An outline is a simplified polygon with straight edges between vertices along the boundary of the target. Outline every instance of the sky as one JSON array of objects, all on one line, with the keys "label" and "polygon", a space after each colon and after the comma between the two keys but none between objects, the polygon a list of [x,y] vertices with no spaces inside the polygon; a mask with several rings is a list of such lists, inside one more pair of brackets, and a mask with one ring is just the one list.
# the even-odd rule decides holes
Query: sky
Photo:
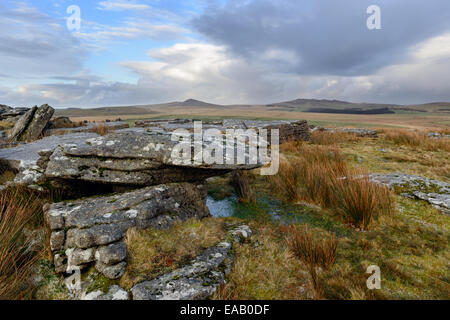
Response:
[{"label": "sky", "polygon": [[[191,98],[218,104],[263,104],[303,98],[332,99],[360,102],[414,104],[450,100],[450,0],[152,0],[0,0],[0,104],[15,106],[29,106],[47,103],[57,108],[135,105],[179,101]],[[370,5],[378,5],[380,28],[368,28],[367,21],[374,17],[367,10]],[[80,28],[74,28],[74,11],[67,11],[72,5],[80,10]]]}]

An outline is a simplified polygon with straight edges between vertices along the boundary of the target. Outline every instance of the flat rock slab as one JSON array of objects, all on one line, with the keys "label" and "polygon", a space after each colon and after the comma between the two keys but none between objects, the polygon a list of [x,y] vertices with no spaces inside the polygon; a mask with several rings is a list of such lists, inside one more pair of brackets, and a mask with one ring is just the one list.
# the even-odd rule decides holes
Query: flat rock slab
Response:
[{"label": "flat rock slab", "polygon": [[[258,142],[253,139],[244,139],[245,143],[244,149],[225,138],[225,132],[229,129],[239,129],[243,131],[250,129],[265,129],[270,136],[270,130],[277,128],[280,132],[280,140],[298,139],[309,140],[309,128],[306,121],[269,121],[227,120],[203,124],[203,129],[216,129],[215,133],[199,141],[193,138],[198,138],[193,130],[194,120],[153,120],[137,123],[146,128],[126,128],[104,136],[100,136],[87,132],[48,137],[30,144],[22,145],[13,148],[0,150],[0,158],[12,162],[19,172],[14,182],[31,186],[39,189],[43,182],[55,180],[69,182],[74,179],[80,182],[136,187],[175,182],[197,182],[213,176],[221,175],[233,170],[247,170],[257,168],[271,161],[269,154],[256,152],[259,143],[265,144],[265,137],[259,137]],[[173,130],[184,129],[183,133],[173,136]]]},{"label": "flat rock slab", "polygon": [[[216,129],[224,131],[227,129],[240,129],[244,130],[251,129],[259,130],[260,129],[265,129],[269,131],[272,129],[278,129],[281,142],[293,139],[299,139],[307,141],[310,139],[310,133],[307,121],[303,120],[276,120],[272,121],[256,120],[226,119],[222,121],[202,121],[202,126],[204,130],[211,129]],[[136,122],[136,127],[146,127],[153,131],[168,132],[178,129],[184,129],[192,131],[194,128],[194,120],[186,119],[180,119],[176,120],[154,120],[140,121]]]},{"label": "flat rock slab", "polygon": [[[213,176],[224,174],[232,170],[243,169],[251,169],[259,167],[263,164],[257,159],[250,161],[247,155],[243,164],[239,164],[236,160],[238,153],[233,145],[233,157],[230,162],[225,151],[220,163],[207,163],[202,159],[197,162],[197,154],[193,143],[184,150],[179,149],[179,142],[171,140],[171,135],[167,133],[157,133],[131,129],[104,136],[100,136],[80,142],[75,142],[59,146],[50,157],[45,172],[46,179],[58,179],[77,180],[98,183],[116,184],[136,186],[142,186],[155,185],[163,183],[187,181],[191,182],[200,181]],[[202,143],[203,150],[210,150],[211,144]],[[178,151],[191,153],[188,157],[182,158],[183,154]],[[191,135],[186,138],[191,140]],[[220,147],[224,149],[223,143]]]},{"label": "flat rock slab", "polygon": [[[67,128],[58,128],[50,129],[46,130],[46,134],[51,135],[70,134],[74,133],[87,132],[92,132],[92,130],[99,124],[97,123],[87,123],[86,125],[81,127]],[[103,125],[107,127],[111,130],[120,130],[124,129],[129,128],[129,126],[128,122],[121,121],[117,121],[115,122],[109,122],[101,123],[101,125]]]},{"label": "flat rock slab", "polygon": [[205,250],[187,265],[174,271],[149,281],[145,281],[136,285],[131,289],[132,295],[134,300],[201,300],[206,299],[214,294],[220,284],[224,283],[226,275],[230,270],[233,259],[232,252],[232,248],[233,244],[251,236],[251,230],[247,225],[242,225],[230,231],[226,240],[216,245]]},{"label": "flat rock slab", "polygon": [[206,206],[206,190],[204,186],[187,183],[174,183],[149,187],[126,193],[104,197],[89,198],[72,202],[57,203],[44,207],[45,216],[51,231],[50,247],[54,255],[54,261],[57,272],[69,272],[75,268],[84,268],[94,264],[97,270],[109,278],[115,279],[120,277],[125,269],[126,250],[122,241],[128,229],[133,227],[144,228],[152,227],[157,228],[168,228],[176,221],[186,220],[192,218],[202,218],[208,216],[209,212]]},{"label": "flat rock slab", "polygon": [[350,133],[356,135],[354,136],[362,137],[366,137],[377,138],[379,133],[375,130],[363,128],[326,128],[316,127],[311,130],[312,131],[325,131],[333,133]]},{"label": "flat rock slab", "polygon": [[399,187],[403,191],[402,195],[423,200],[428,202],[435,207],[444,213],[450,215],[450,184],[445,182],[403,173],[392,173],[390,174],[371,174],[370,179],[375,182],[381,183],[391,188]]},{"label": "flat rock slab", "polygon": [[43,150],[54,150],[59,145],[74,143],[84,143],[88,139],[98,137],[98,135],[94,133],[76,133],[64,135],[45,137],[37,141],[25,144],[21,144],[12,148],[0,149],[0,159],[9,161],[17,170],[21,162],[35,162],[40,158],[39,152]]}]

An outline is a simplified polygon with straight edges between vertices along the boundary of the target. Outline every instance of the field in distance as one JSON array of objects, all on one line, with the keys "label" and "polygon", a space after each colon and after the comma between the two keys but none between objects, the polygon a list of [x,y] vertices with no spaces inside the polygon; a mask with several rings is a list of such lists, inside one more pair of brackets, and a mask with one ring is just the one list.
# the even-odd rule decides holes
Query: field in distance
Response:
[{"label": "field in distance", "polygon": [[288,102],[266,105],[218,105],[190,99],[183,102],[174,102],[162,104],[131,106],[108,107],[89,109],[82,109],[74,108],[57,110],[56,116],[69,116],[73,121],[87,120],[94,121],[114,120],[118,118],[126,120],[169,118],[221,119],[226,118],[263,119],[269,120],[282,119],[304,119],[314,124],[325,126],[383,127],[398,127],[420,129],[443,128],[450,126],[450,103],[433,103],[421,105],[402,106],[382,104],[352,103],[333,100],[323,100],[299,99]]}]

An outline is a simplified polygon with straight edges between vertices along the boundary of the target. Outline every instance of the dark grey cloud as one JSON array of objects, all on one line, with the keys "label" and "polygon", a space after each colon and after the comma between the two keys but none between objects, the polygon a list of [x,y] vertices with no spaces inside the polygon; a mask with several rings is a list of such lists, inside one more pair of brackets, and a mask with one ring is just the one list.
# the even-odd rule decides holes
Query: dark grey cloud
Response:
[{"label": "dark grey cloud", "polygon": [[[383,67],[404,60],[412,46],[422,41],[450,30],[450,0],[432,0],[428,1],[418,0],[302,0],[256,0],[244,1],[232,0],[223,5],[211,6],[205,13],[193,20],[194,27],[208,38],[218,43],[227,45],[233,52],[253,60],[264,58],[264,53],[273,48],[296,54],[298,59],[287,64],[273,59],[272,65],[275,70],[282,71],[289,70],[298,74],[309,75],[363,75],[370,74]],[[366,26],[367,14],[367,7],[372,4],[379,5],[381,9],[382,30],[368,30]]]}]

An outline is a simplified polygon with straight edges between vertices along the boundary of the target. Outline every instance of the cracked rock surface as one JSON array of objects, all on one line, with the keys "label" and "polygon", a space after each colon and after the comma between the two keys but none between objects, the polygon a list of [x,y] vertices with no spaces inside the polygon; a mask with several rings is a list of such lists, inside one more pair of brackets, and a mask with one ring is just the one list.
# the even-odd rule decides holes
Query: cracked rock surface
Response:
[{"label": "cracked rock surface", "polygon": [[375,182],[381,183],[391,188],[399,187],[402,192],[401,194],[408,197],[421,199],[428,202],[442,212],[450,216],[450,184],[445,182],[403,173],[391,173],[389,174],[371,174],[370,179]]}]

